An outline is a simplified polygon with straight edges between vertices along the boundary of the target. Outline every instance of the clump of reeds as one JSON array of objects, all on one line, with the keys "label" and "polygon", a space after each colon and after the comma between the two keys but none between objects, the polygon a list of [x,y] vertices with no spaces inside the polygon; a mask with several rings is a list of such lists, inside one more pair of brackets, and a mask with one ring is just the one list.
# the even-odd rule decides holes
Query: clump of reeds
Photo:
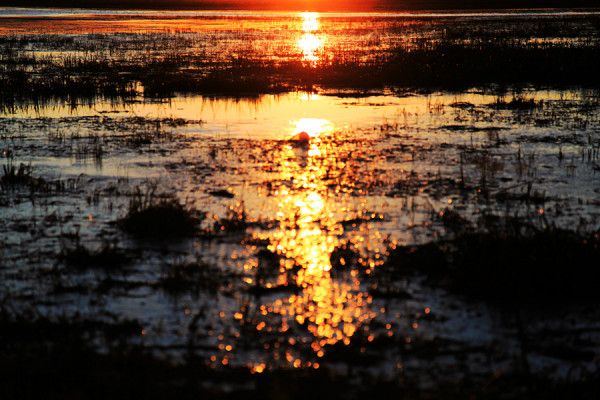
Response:
[{"label": "clump of reeds", "polygon": [[204,214],[193,211],[180,204],[178,200],[172,197],[160,197],[156,195],[156,188],[150,188],[144,193],[137,187],[129,203],[128,211],[124,218],[119,221],[119,226],[125,231],[137,237],[155,239],[164,239],[185,237],[194,235],[198,230],[200,222],[204,218]]},{"label": "clump of reeds", "polygon": [[517,110],[524,111],[533,110],[538,108],[542,108],[544,103],[543,100],[537,101],[532,98],[527,98],[521,95],[516,95],[518,96],[513,96],[511,100],[507,101],[500,97],[497,98],[495,103],[490,106],[496,109]]},{"label": "clump of reeds", "polygon": [[203,262],[199,261],[198,262],[184,263],[169,265],[164,274],[158,282],[157,287],[172,295],[176,295],[189,292],[196,293],[203,289],[211,292],[215,292],[221,284],[227,283],[222,278],[221,274],[215,274],[216,270]]},{"label": "clump of reeds", "polygon": [[10,187],[28,187],[32,192],[35,190],[47,190],[48,186],[45,180],[34,176],[33,173],[33,166],[30,164],[20,163],[18,167],[16,166],[12,157],[9,157],[2,167],[2,176],[0,176],[0,186],[5,188]]},{"label": "clump of reeds", "polygon": [[2,184],[7,185],[25,185],[30,183],[33,178],[32,174],[33,170],[32,166],[29,164],[20,163],[18,167],[16,167],[12,158],[8,158],[7,161],[3,167],[3,174],[1,178]]}]

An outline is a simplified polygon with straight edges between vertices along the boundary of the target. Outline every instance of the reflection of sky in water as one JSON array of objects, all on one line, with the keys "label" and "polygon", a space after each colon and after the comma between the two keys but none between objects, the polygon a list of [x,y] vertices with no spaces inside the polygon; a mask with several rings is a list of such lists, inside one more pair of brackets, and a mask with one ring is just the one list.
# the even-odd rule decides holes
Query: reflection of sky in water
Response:
[{"label": "reflection of sky in water", "polygon": [[[266,95],[251,99],[238,99],[197,96],[178,96],[166,102],[137,102],[122,104],[100,101],[92,106],[84,104],[75,108],[59,103],[50,103],[46,107],[18,109],[15,114],[2,114],[6,117],[21,119],[42,117],[69,120],[76,124],[79,118],[117,119],[126,117],[169,118],[202,121],[201,125],[195,124],[175,129],[176,131],[192,138],[286,139],[303,131],[315,136],[324,131],[343,131],[351,135],[362,135],[361,131],[371,131],[373,127],[388,123],[406,125],[419,129],[427,129],[444,124],[453,124],[452,114],[439,114],[430,112],[432,105],[454,103],[491,104],[497,100],[497,96],[477,93],[418,95],[402,97],[384,94],[355,98],[301,92],[278,95]],[[33,164],[47,164],[60,165],[62,175],[85,173],[95,175],[141,177],[158,175],[163,168],[157,164],[156,169],[145,166],[141,168],[136,166],[137,158],[121,159],[104,155],[101,170],[92,164],[73,163],[67,159],[31,159]],[[580,96],[574,92],[540,91],[531,93],[531,98],[550,100],[577,100]],[[320,149],[313,147],[312,152]]]},{"label": "reflection of sky in water", "polygon": [[[220,136],[254,138],[286,138],[296,130],[297,121],[303,120],[302,124],[318,123],[315,120],[328,121],[338,129],[371,128],[376,125],[388,122],[404,122],[404,117],[410,117],[411,124],[424,128],[432,124],[433,119],[441,120],[440,116],[429,113],[431,105],[460,102],[477,104],[490,104],[496,102],[498,96],[474,93],[419,95],[400,97],[389,94],[379,94],[357,98],[301,92],[278,95],[266,95],[248,99],[233,99],[224,97],[178,96],[166,102],[136,102],[129,104],[118,104],[100,101],[92,106],[83,104],[74,109],[65,104],[51,103],[46,107],[38,108],[31,107],[17,110],[16,114],[2,114],[7,117],[24,118],[40,117],[51,118],[94,116],[112,118],[128,116],[137,116],[147,118],[180,118],[203,121],[202,128],[195,128],[193,133],[206,134],[216,134]],[[577,100],[580,96],[576,93],[553,91],[531,92],[530,98],[552,100]]]},{"label": "reflection of sky in water", "polygon": [[[492,104],[497,98],[480,94],[442,94],[431,96],[349,98],[302,93],[279,96],[265,96],[255,100],[233,100],[196,97],[178,97],[165,104],[138,103],[125,106],[114,106],[100,103],[94,107],[40,109],[40,115],[55,116],[81,115],[166,117],[202,119],[205,123],[176,129],[184,135],[164,144],[178,145],[179,139],[188,144],[181,152],[163,159],[152,154],[154,166],[164,174],[164,163],[171,162],[176,166],[166,178],[185,181],[177,189],[183,198],[202,198],[198,209],[231,204],[207,195],[208,190],[224,185],[237,196],[231,202],[243,202],[252,217],[270,216],[273,220],[273,229],[252,230],[249,242],[208,243],[201,253],[205,259],[246,274],[235,278],[239,290],[230,296],[205,297],[208,319],[217,314],[219,319],[211,326],[206,352],[212,366],[223,365],[246,366],[258,374],[270,368],[318,368],[329,363],[336,350],[370,352],[367,344],[383,336],[408,343],[416,337],[416,331],[478,342],[493,336],[487,315],[464,317],[462,309],[448,310],[436,292],[422,295],[423,288],[418,288],[410,302],[385,300],[367,284],[369,272],[376,270],[385,257],[388,233],[403,244],[415,225],[431,218],[430,209],[417,205],[417,215],[402,198],[389,198],[371,191],[378,179],[389,185],[406,176],[397,172],[414,171],[421,178],[444,167],[449,150],[442,150],[444,159],[432,168],[434,150],[415,160],[404,146],[417,142],[426,147],[436,143],[468,143],[479,136],[438,128],[456,123],[456,111],[443,113],[429,112],[438,104],[466,101],[476,104]],[[121,315],[135,317],[146,314],[149,321],[165,318],[165,326],[178,328],[188,326],[190,312],[196,312],[197,299],[181,303],[183,311],[178,315],[164,298],[147,296],[138,307],[131,298],[112,300],[109,307]],[[145,162],[136,176],[151,175],[147,154],[133,160],[105,157],[101,173],[111,174],[112,163]],[[211,182],[200,178],[191,166],[202,168],[202,157],[218,166],[227,165]],[[454,318],[434,332],[424,316],[442,309]],[[58,165],[64,174],[78,169],[62,159],[46,159],[46,163]],[[308,144],[292,143],[286,139],[305,131],[311,138]],[[546,99],[575,96],[556,92],[537,92],[532,94]],[[400,365],[402,358],[391,351],[381,356],[391,365]],[[352,225],[347,222],[356,218],[378,218],[382,216],[384,221]],[[148,323],[146,341],[160,336],[159,329]],[[261,296],[250,294],[257,281],[268,293]],[[260,249],[269,254],[274,265],[261,264]],[[176,342],[184,337],[183,328],[167,338]],[[378,128],[387,123],[400,126],[389,133]],[[217,160],[207,158],[210,145],[218,150]],[[481,126],[498,126],[503,120],[476,122]],[[435,210],[444,207],[448,199],[444,197],[433,203]],[[401,158],[388,161],[380,151],[383,143],[388,151],[387,156]],[[196,180],[186,195],[187,178]],[[456,321],[470,321],[468,326],[456,326]],[[112,110],[128,111],[115,114],[98,113]]]}]

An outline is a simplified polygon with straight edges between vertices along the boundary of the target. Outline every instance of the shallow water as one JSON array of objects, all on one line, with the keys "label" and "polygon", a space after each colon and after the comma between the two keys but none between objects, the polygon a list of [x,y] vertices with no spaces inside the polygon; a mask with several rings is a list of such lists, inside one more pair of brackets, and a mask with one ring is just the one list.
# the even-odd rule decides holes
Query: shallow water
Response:
[{"label": "shallow water", "polygon": [[[65,190],[33,195],[26,189],[1,191],[2,282],[15,307],[35,307],[48,315],[81,314],[98,317],[108,313],[141,321],[144,327],[137,340],[161,356],[181,361],[188,350],[213,367],[244,366],[258,373],[266,369],[328,367],[342,372],[356,367],[377,375],[413,374],[427,386],[428,361],[403,353],[399,344],[449,349],[460,355],[438,357],[437,365],[461,378],[460,363],[489,372],[508,369],[520,350],[512,317],[403,276],[381,288],[371,278],[395,246],[431,241],[445,230],[437,215],[450,208],[473,222],[486,213],[527,215],[542,224],[545,217],[562,226],[598,227],[600,105],[597,91],[584,89],[497,91],[479,89],[425,94],[384,88],[359,92],[329,89],[242,98],[177,95],[166,100],[138,97],[126,102],[98,98],[85,105],[52,100],[5,109],[0,120],[0,147],[17,162],[32,163],[36,177],[64,182]],[[119,43],[122,30],[132,37],[141,32],[159,32],[169,38],[171,28],[217,34],[225,53],[239,51],[239,42],[271,31],[277,42],[265,51],[275,54],[280,47],[291,48],[310,64],[327,56],[330,44],[366,54],[400,39],[406,26],[422,24],[421,16],[260,13],[179,13],[169,17],[155,13],[109,12],[81,19],[78,11],[29,11],[18,18],[20,10],[4,10],[0,26],[7,35],[39,34],[74,35],[78,41],[71,51],[100,32]],[[207,212],[206,228],[215,228],[217,236],[162,243],[138,241],[124,233],[113,222],[124,215],[134,187],[154,186],[196,209]],[[108,242],[132,257],[127,266],[116,272],[66,269],[58,256],[75,241],[95,250]],[[192,290],[168,291],[163,281],[171,269],[197,260],[206,270]],[[557,366],[556,375],[566,375],[571,362],[541,354],[530,354],[534,371]],[[564,327],[562,317],[539,315],[538,310],[523,310],[532,333],[550,325]],[[28,51],[40,56],[60,59],[67,56],[51,40]],[[596,329],[597,310],[587,314],[576,308],[564,312],[578,317],[577,325]],[[507,18],[507,14],[451,15],[462,22],[469,18]],[[363,42],[372,31],[391,32],[356,50],[357,41]],[[289,140],[303,131],[311,138],[306,143]],[[510,21],[532,17],[530,13],[510,14]],[[596,352],[599,337],[592,333],[589,346]],[[231,19],[243,20],[242,29],[231,29]],[[534,13],[533,18],[555,18],[555,13]],[[392,344],[388,348],[373,347],[384,338]],[[448,18],[448,14],[427,14],[424,18]],[[535,192],[538,200],[522,200]],[[135,37],[149,46],[148,37]],[[57,20],[27,19],[52,16]],[[58,279],[48,272],[58,268]],[[228,228],[237,221],[244,227]],[[486,358],[493,348],[496,357]]]}]

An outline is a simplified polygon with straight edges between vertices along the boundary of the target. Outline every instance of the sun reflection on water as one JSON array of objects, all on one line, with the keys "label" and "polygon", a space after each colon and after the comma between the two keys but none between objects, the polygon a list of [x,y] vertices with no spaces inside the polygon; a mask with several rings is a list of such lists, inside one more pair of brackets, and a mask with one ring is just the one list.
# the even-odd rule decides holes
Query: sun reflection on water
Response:
[{"label": "sun reflection on water", "polygon": [[333,125],[329,120],[321,118],[302,118],[292,122],[293,129],[291,134],[297,134],[302,132],[306,132],[309,136],[313,138],[318,137],[323,134],[330,133],[333,131]]},{"label": "sun reflection on water", "polygon": [[321,60],[320,54],[323,49],[325,41],[323,35],[319,35],[315,32],[318,32],[320,28],[319,19],[319,14],[312,12],[306,12],[299,15],[302,19],[302,24],[301,28],[302,34],[298,40],[298,46],[302,54],[302,60],[314,66]]},{"label": "sun reflection on water", "polygon": [[319,22],[319,14],[315,12],[304,12],[300,14],[302,21],[302,30],[305,32],[311,32],[319,30],[320,25]]},{"label": "sun reflection on water", "polygon": [[[330,208],[336,205],[329,196],[323,178],[327,171],[319,159],[327,151],[325,144],[318,140],[311,142],[305,161],[295,155],[291,145],[282,155],[285,160],[282,164],[294,181],[293,187],[282,189],[279,194],[280,202],[280,227],[272,236],[270,250],[284,256],[286,261],[284,269],[299,267],[294,284],[301,288],[301,292],[291,295],[285,303],[278,307],[274,307],[273,312],[294,320],[301,325],[305,325],[309,332],[317,339],[312,347],[318,354],[322,354],[322,346],[340,341],[348,343],[361,319],[370,318],[369,312],[365,309],[371,301],[371,297],[360,292],[360,281],[351,275],[349,279],[333,280],[332,275],[331,255],[336,247],[340,245],[340,239],[343,229],[334,217],[334,211]],[[310,120],[308,125],[324,129],[307,129],[305,124],[298,124],[313,137],[318,137],[326,132],[327,121]]]},{"label": "sun reflection on water", "polygon": [[[279,164],[281,181],[286,182],[270,193],[277,205],[276,220],[278,225],[275,229],[262,233],[257,233],[257,238],[268,242],[267,251],[278,258],[278,276],[267,284],[261,283],[266,287],[283,287],[296,288],[284,296],[258,305],[262,315],[258,320],[251,322],[259,332],[279,332],[291,335],[290,343],[296,343],[302,336],[312,356],[305,353],[289,351],[283,356],[275,356],[295,367],[315,367],[316,360],[324,356],[328,347],[341,342],[348,346],[356,332],[377,315],[371,305],[372,298],[361,285],[359,269],[347,267],[343,257],[338,257],[335,266],[332,261],[336,252],[351,241],[344,234],[344,227],[340,220],[340,215],[347,215],[348,210],[340,205],[338,193],[330,188],[331,176],[340,165],[336,160],[340,154],[336,146],[334,125],[326,119],[302,118],[292,122],[292,133],[307,132],[311,138],[308,146],[299,146],[292,143],[283,143],[275,160]],[[256,271],[256,284],[261,280],[261,261],[252,260],[243,268]],[[251,369],[260,373],[265,367],[261,363],[258,368]]]}]

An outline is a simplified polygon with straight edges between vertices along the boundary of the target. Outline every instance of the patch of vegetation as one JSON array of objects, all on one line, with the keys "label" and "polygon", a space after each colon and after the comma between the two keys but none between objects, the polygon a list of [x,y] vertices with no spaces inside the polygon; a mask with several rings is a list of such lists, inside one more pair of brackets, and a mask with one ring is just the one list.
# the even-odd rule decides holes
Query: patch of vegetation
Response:
[{"label": "patch of vegetation", "polygon": [[[517,20],[497,18],[479,21],[454,19],[431,20],[426,24],[395,21],[386,33],[387,39],[365,43],[348,31],[340,32],[352,41],[353,46],[325,49],[318,62],[309,64],[296,49],[280,51],[282,42],[290,37],[279,38],[270,46],[256,46],[258,37],[250,35],[250,40],[236,32],[219,38],[175,33],[129,33],[125,40],[116,33],[95,36],[83,41],[63,35],[5,35],[0,42],[6,50],[0,62],[0,107],[13,112],[20,104],[37,103],[57,99],[74,105],[91,103],[98,97],[113,98],[128,101],[139,97],[160,98],[182,93],[222,94],[238,97],[251,97],[261,94],[320,88],[363,90],[389,86],[430,90],[466,88],[476,86],[573,86],[598,87],[599,81],[595,66],[600,58],[598,47],[598,16],[572,16],[556,18]],[[538,107],[538,103],[527,98],[498,103],[498,108],[527,109]],[[64,51],[68,56],[45,57],[36,54],[49,50]],[[468,108],[468,103],[457,103],[455,107]],[[587,29],[574,30],[579,24]],[[382,35],[376,29],[372,35]],[[393,33],[396,28],[403,36]]]},{"label": "patch of vegetation", "polygon": [[199,224],[204,217],[204,214],[199,214],[183,206],[175,199],[171,197],[166,197],[159,198],[155,193],[156,188],[150,188],[144,195],[139,188],[137,188],[130,201],[127,215],[118,222],[120,227],[125,231],[133,235],[141,238],[156,239],[168,239],[186,237],[192,236],[198,232]]},{"label": "patch of vegetation", "polygon": [[227,234],[242,233],[251,228],[272,229],[275,224],[273,220],[267,219],[258,219],[250,217],[243,201],[227,208],[225,216],[214,221],[212,228],[212,232],[205,232],[207,237],[215,235],[222,235]]},{"label": "patch of vegetation", "polygon": [[69,249],[65,248],[59,255],[58,259],[63,262],[69,267],[82,270],[98,268],[113,269],[119,268],[128,263],[130,259],[126,254],[110,245],[105,245],[97,251],[91,250],[78,243],[74,247]]},{"label": "patch of vegetation", "polygon": [[[574,381],[554,380],[522,373],[503,373],[460,381],[448,379],[436,367],[429,377],[433,381],[426,389],[419,386],[412,370],[408,368],[389,378],[360,373],[353,379],[333,368],[328,368],[323,359],[319,369],[307,368],[267,369],[261,374],[252,374],[247,367],[208,367],[203,359],[194,353],[193,344],[184,363],[175,364],[156,358],[140,346],[127,342],[143,333],[143,327],[137,321],[121,320],[108,316],[105,321],[76,317],[44,317],[35,312],[18,313],[2,308],[0,312],[0,396],[4,399],[36,399],[41,397],[52,399],[128,399],[132,398],[159,399],[169,398],[188,399],[206,398],[217,399],[245,399],[250,398],[281,399],[387,397],[391,393],[399,393],[398,399],[415,400],[436,398],[457,399],[471,398],[484,399],[516,399],[525,397],[533,399],[595,398],[600,391],[597,374],[590,373],[584,379]],[[417,355],[435,367],[436,354],[449,355],[441,350],[449,345],[440,339],[408,344],[381,336],[369,345],[382,349],[398,346],[405,349],[407,358]],[[371,365],[380,361],[376,353],[361,351],[368,343],[366,338],[358,337],[351,346],[335,345],[326,355],[333,361],[359,360],[363,365]],[[94,349],[92,344],[97,338],[107,343],[107,349],[100,353]]]},{"label": "patch of vegetation", "polygon": [[548,225],[540,228],[521,219],[507,218],[475,228],[464,222],[461,230],[457,229],[451,237],[417,246],[401,246],[392,251],[385,267],[394,273],[415,274],[424,274],[430,283],[443,286],[459,293],[500,304],[514,304],[556,302],[589,301],[597,300],[600,292],[600,232],[581,233]]},{"label": "patch of vegetation", "polygon": [[42,185],[45,183],[43,179],[33,177],[33,167],[29,164],[20,163],[18,167],[14,165],[14,161],[11,156],[3,166],[3,173],[0,179],[0,184],[5,187],[12,186],[27,186],[33,189]]},{"label": "patch of vegetation", "polygon": [[543,100],[537,101],[532,98],[526,98],[522,96],[515,96],[509,101],[507,101],[502,98],[498,98],[495,103],[490,106],[490,107],[501,110],[520,110],[522,111],[533,110],[537,108],[542,108],[544,103]]},{"label": "patch of vegetation", "polygon": [[219,197],[226,198],[230,199],[235,197],[235,195],[229,191],[225,189],[220,189],[218,190],[210,191],[209,194],[215,197]]},{"label": "patch of vegetation", "polygon": [[[186,388],[178,383],[184,374],[178,368],[154,359],[138,346],[126,342],[142,333],[142,326],[136,321],[109,319],[102,321],[76,317],[46,317],[34,312],[18,313],[1,309],[0,314],[0,397],[4,399],[31,399],[43,397],[50,399],[99,399],[103,398],[122,399],[140,396],[144,398],[164,398],[183,393],[199,395],[200,390]],[[92,345],[96,339],[107,343],[108,349],[100,355]]]},{"label": "patch of vegetation", "polygon": [[140,333],[142,328],[138,322],[131,320],[119,320],[113,316],[102,320],[98,320],[81,317],[70,317],[62,316],[52,317],[44,316],[33,310],[17,313],[11,311],[3,306],[0,310],[0,335],[3,347],[10,342],[15,345],[30,341],[39,347],[48,342],[70,341],[76,337],[86,340],[90,340],[97,337],[101,337],[109,342],[118,341]]}]

